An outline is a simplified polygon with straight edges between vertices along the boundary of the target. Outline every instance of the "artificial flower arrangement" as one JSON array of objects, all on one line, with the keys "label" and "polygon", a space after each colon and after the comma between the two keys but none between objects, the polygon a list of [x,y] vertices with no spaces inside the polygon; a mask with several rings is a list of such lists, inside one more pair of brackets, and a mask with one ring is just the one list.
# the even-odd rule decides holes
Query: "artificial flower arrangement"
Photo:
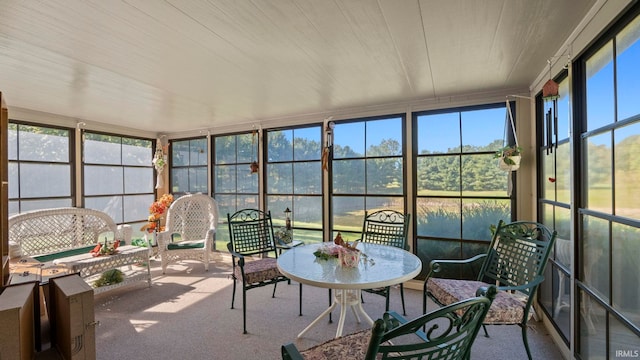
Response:
[{"label": "artificial flower arrangement", "polygon": [[358,240],[351,243],[343,240],[340,231],[335,238],[333,243],[322,244],[313,254],[318,258],[326,260],[332,258],[338,258],[339,264],[344,267],[356,267],[361,259],[368,262],[372,265],[374,265],[373,259],[369,259],[366,254],[357,249]]},{"label": "artificial flower arrangement", "polygon": [[164,229],[160,227],[160,220],[166,212],[174,199],[173,194],[163,194],[157,201],[153,202],[149,208],[149,212],[148,223],[141,227],[141,231],[146,231],[150,233],[156,231],[161,231]]}]

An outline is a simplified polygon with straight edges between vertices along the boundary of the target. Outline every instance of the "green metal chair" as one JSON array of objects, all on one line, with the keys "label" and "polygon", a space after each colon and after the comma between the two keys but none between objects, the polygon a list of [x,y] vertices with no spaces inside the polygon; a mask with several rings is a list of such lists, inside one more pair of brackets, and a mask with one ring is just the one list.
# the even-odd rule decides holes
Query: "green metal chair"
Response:
[{"label": "green metal chair", "polygon": [[[487,252],[465,260],[432,260],[423,289],[423,313],[427,312],[427,296],[442,307],[470,296],[477,287],[496,283],[499,291],[484,321],[484,325],[517,325],[521,327],[524,345],[529,359],[532,359],[527,337],[527,322],[533,314],[531,310],[537,288],[544,279],[544,272],[556,235],[543,225],[535,222],[515,222],[507,224],[500,220]],[[484,259],[476,280],[445,279],[436,277],[452,266],[471,265],[480,259]],[[487,328],[483,326],[485,334],[488,338]]]},{"label": "green metal chair", "polygon": [[[376,320],[372,329],[365,330],[331,340],[300,352],[292,342],[281,347],[282,360],[317,359],[363,359],[367,360],[380,359],[444,359],[453,360],[470,358],[470,350],[497,291],[494,285],[477,289],[476,296],[439,309],[410,321],[405,320],[402,316],[394,312],[386,312],[381,319]],[[422,328],[429,329],[423,333]]]},{"label": "green metal chair", "polygon": [[[406,215],[400,212],[393,210],[379,210],[367,215],[366,211],[360,241],[363,242],[379,244],[397,247],[408,251],[407,237],[410,214]],[[386,303],[385,310],[389,312],[389,299],[390,287],[382,287],[384,288],[364,289],[362,291],[383,296],[386,298]],[[406,317],[406,312],[404,296],[404,288],[401,282],[400,289],[403,313]]]},{"label": "green metal chair", "polygon": [[[243,333],[246,334],[246,292],[251,289],[274,284],[272,297],[275,297],[277,283],[291,280],[281,274],[277,267],[278,250],[275,244],[271,216],[270,212],[265,212],[255,209],[242,209],[231,215],[227,213],[230,241],[227,245],[229,251],[232,256],[233,270],[232,274],[233,282],[233,289],[231,310],[234,306],[237,280],[242,280],[243,312]],[[300,316],[302,303],[302,287],[300,283]]]}]

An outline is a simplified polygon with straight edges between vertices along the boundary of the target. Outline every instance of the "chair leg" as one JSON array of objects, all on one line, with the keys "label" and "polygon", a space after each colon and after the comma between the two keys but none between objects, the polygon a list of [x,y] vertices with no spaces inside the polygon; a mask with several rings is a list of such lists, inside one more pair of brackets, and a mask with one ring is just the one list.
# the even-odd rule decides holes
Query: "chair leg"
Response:
[{"label": "chair leg", "polygon": [[234,278],[233,280],[232,278],[233,284],[232,301],[231,305],[231,309],[234,309],[234,305],[236,289],[236,284],[237,280]]},{"label": "chair leg", "polygon": [[389,307],[390,293],[390,287],[386,287],[385,290],[385,311],[389,311]]},{"label": "chair leg", "polygon": [[243,334],[247,334],[246,325],[246,289],[243,284]]},{"label": "chair leg", "polygon": [[522,329],[522,335],[524,344],[527,354],[529,360],[532,360],[532,357],[528,342],[527,333],[527,325],[526,323],[520,325]]},{"label": "chair leg", "polygon": [[403,311],[403,316],[404,316],[408,315],[406,313],[405,303],[404,294],[404,288],[402,283],[401,282],[400,287],[401,299]]},{"label": "chair leg", "polygon": [[[332,289],[329,289],[329,305],[331,306],[333,304]],[[329,312],[329,323],[332,323],[332,312]]]},{"label": "chair leg", "polygon": [[487,331],[486,325],[484,324],[482,325],[483,329],[484,333],[485,333],[485,337],[489,337],[489,335]]},{"label": "chair leg", "polygon": [[275,284],[274,282],[274,290],[273,288],[272,298],[275,298],[275,294],[277,285],[277,281]]},{"label": "chair leg", "polygon": [[302,283],[299,283],[299,316],[302,316]]}]

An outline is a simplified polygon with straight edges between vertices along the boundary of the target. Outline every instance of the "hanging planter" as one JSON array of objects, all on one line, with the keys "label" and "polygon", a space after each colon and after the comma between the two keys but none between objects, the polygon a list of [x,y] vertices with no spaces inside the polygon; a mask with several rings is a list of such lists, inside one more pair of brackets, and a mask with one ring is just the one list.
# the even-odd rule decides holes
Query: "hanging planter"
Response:
[{"label": "hanging planter", "polygon": [[520,166],[521,157],[521,153],[522,149],[518,146],[507,146],[497,151],[494,157],[499,159],[498,165],[501,170],[510,172],[518,170]]},{"label": "hanging planter", "polygon": [[166,160],[163,149],[161,145],[160,139],[158,139],[157,142],[155,154],[152,163],[157,173],[155,189],[160,189],[164,187],[164,183],[162,173],[166,165]]},{"label": "hanging planter", "polygon": [[[255,158],[255,149],[256,137],[258,134],[258,132],[254,125],[254,128],[252,132],[252,158]],[[255,160],[251,162],[250,167],[250,172],[251,174],[255,174],[259,172],[259,164],[257,160]]]}]

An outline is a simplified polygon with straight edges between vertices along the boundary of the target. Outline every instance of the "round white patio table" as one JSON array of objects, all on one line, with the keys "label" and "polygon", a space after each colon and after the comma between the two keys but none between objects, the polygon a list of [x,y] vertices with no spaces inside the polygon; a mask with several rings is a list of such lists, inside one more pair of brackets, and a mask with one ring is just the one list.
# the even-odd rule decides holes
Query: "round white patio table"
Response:
[{"label": "round white patio table", "polygon": [[341,306],[336,338],[342,335],[347,306],[350,305],[357,321],[360,322],[359,312],[372,325],[373,321],[363,309],[361,301],[361,290],[365,289],[391,286],[411,279],[418,275],[422,268],[422,261],[415,255],[402,249],[390,246],[367,243],[359,243],[357,247],[367,257],[362,257],[357,267],[350,268],[340,266],[337,258],[323,259],[317,258],[313,253],[323,244],[313,244],[293,248],[278,257],[277,265],[282,274],[300,283],[323,288],[334,289],[335,295],[334,300],[330,307],[322,313],[297,335],[299,339],[325,316],[329,314],[337,305]]}]

